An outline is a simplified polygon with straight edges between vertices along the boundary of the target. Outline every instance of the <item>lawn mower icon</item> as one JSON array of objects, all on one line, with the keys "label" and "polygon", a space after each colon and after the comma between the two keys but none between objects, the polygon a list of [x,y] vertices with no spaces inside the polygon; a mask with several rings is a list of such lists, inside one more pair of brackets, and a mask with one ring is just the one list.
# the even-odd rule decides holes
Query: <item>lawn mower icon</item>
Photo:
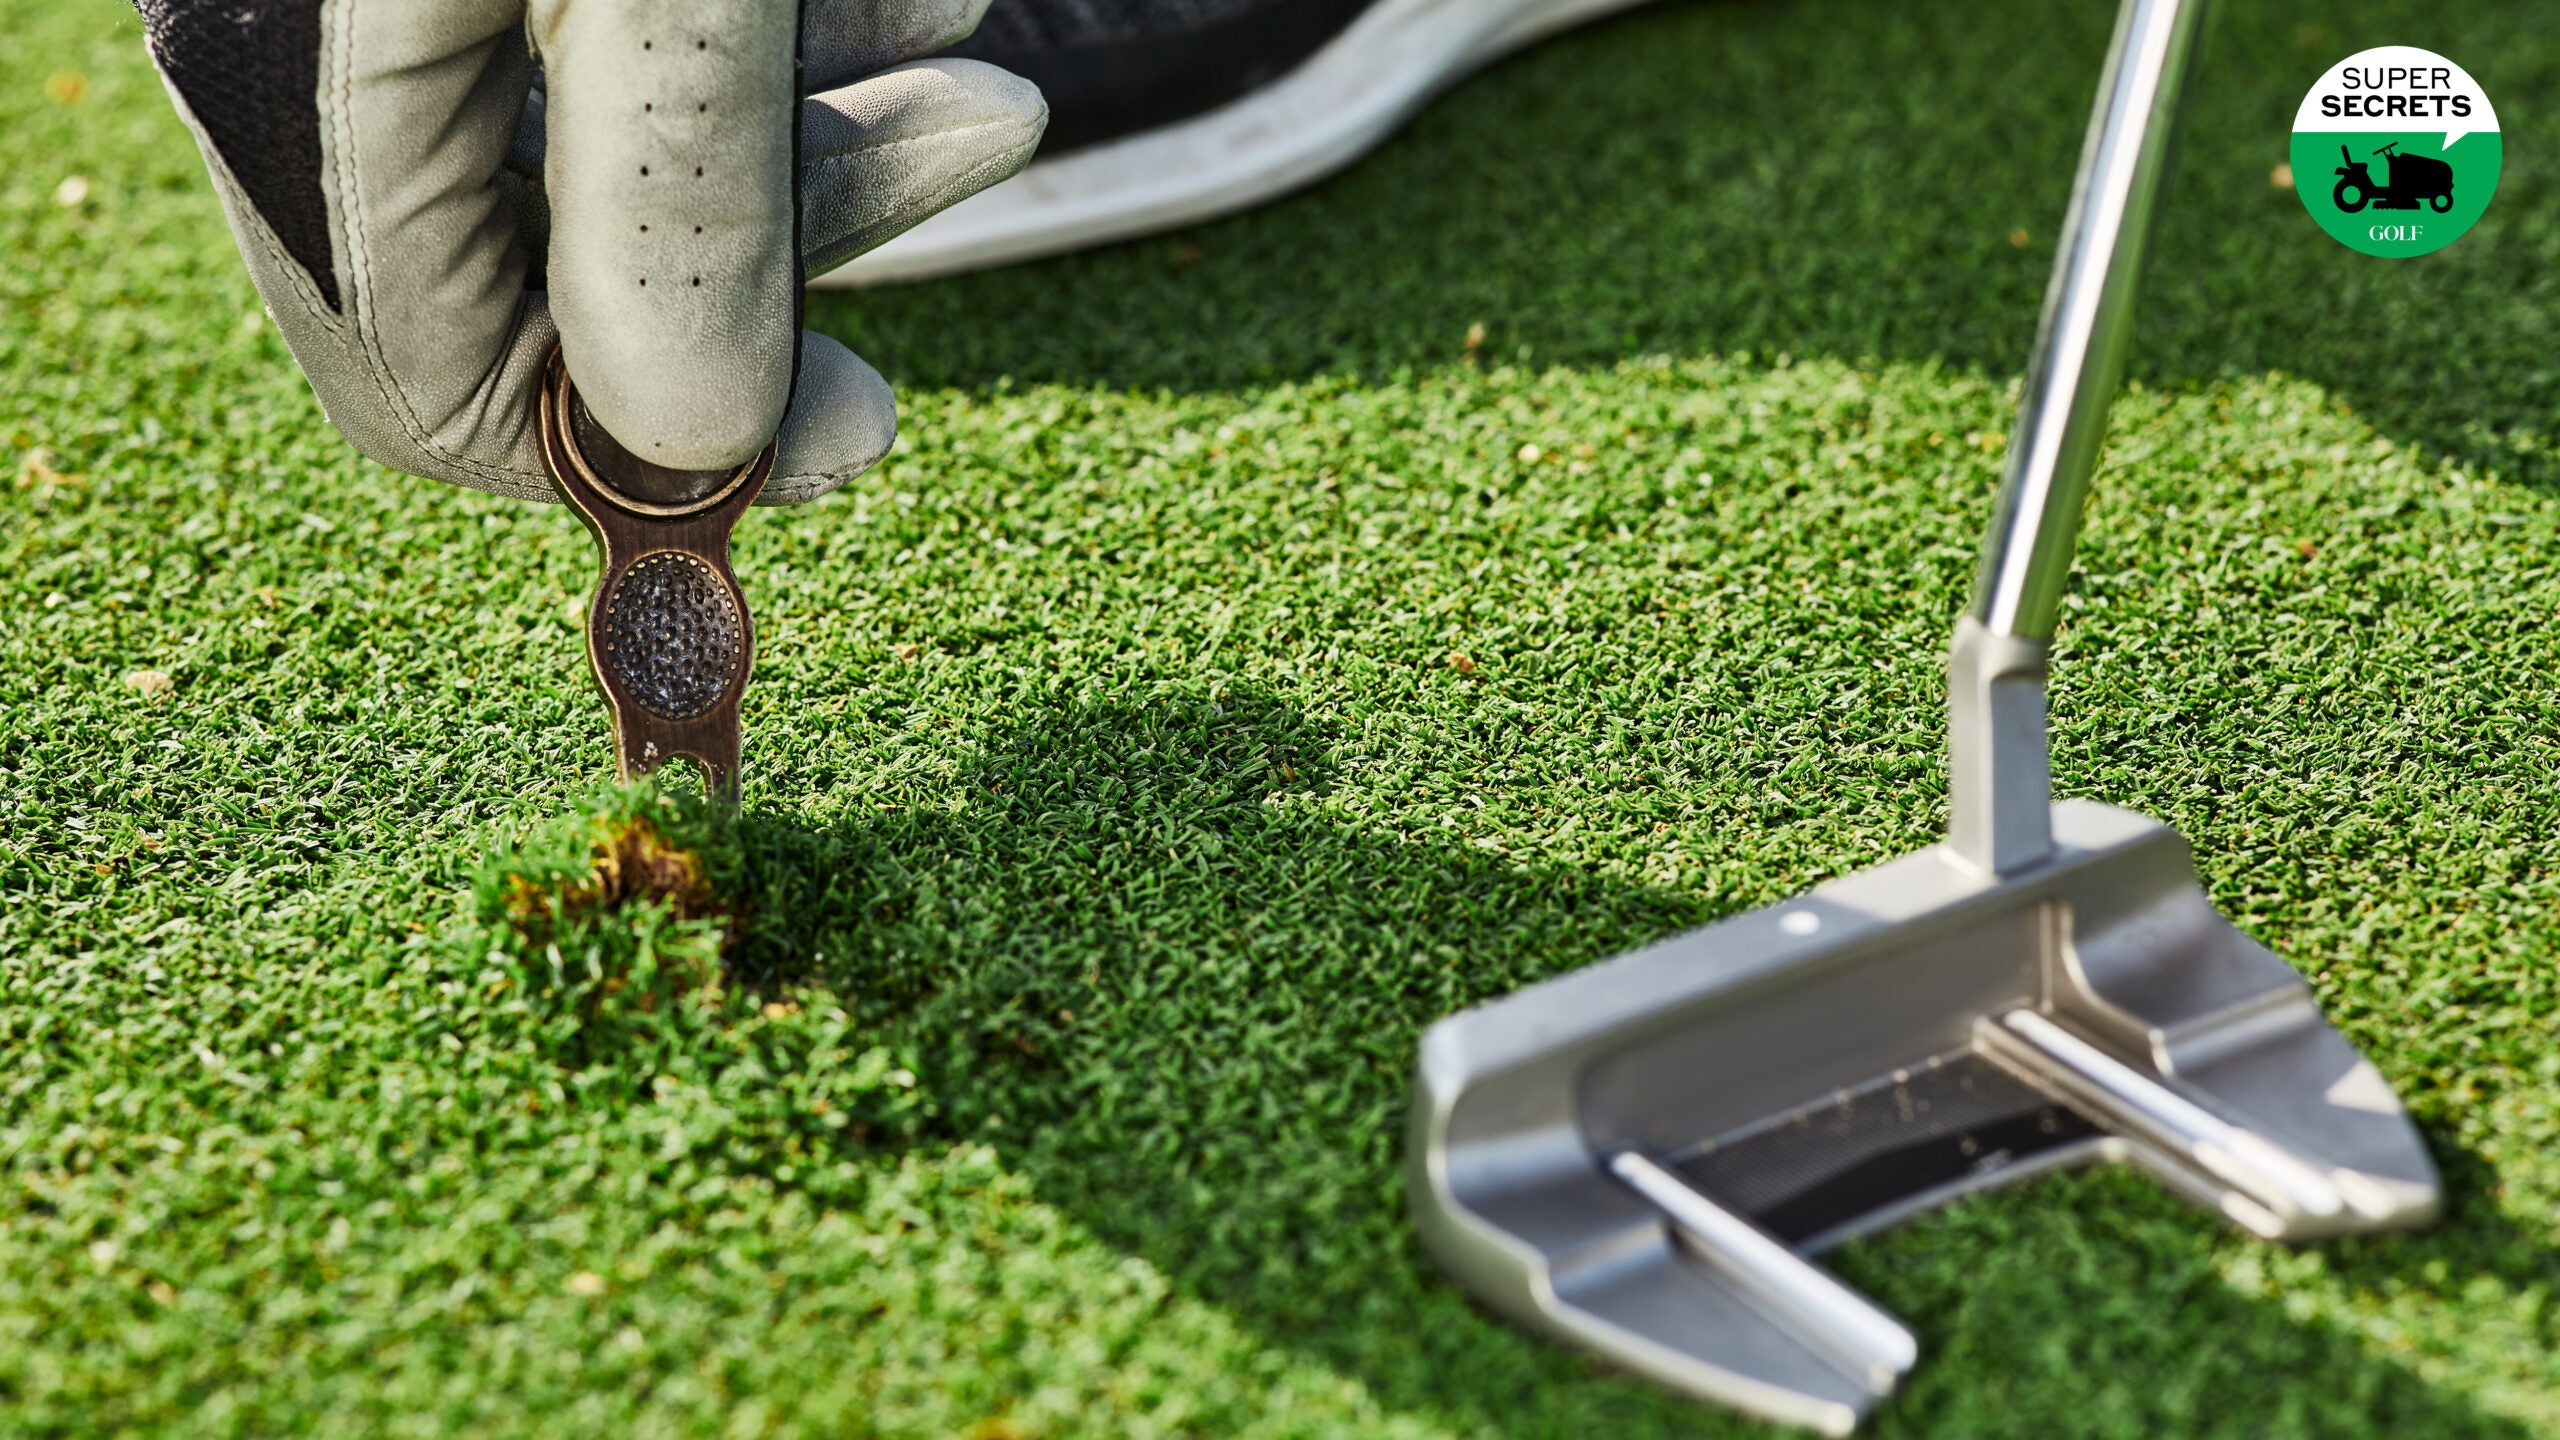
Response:
[{"label": "lawn mower icon", "polygon": [[2396,153],[2394,141],[2373,153],[2389,158],[2389,184],[2377,188],[2364,162],[2355,161],[2345,145],[2340,145],[2343,164],[2335,173],[2341,177],[2333,192],[2333,202],[2345,213],[2361,212],[2368,204],[2381,209],[2414,210],[2425,200],[2440,215],[2452,207],[2453,170],[2449,164],[2435,158]]}]

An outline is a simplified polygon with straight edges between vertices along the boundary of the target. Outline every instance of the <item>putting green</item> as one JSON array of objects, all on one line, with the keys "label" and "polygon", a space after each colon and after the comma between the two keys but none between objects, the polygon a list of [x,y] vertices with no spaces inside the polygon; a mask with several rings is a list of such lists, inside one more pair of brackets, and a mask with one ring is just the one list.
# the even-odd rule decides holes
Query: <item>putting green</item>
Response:
[{"label": "putting green", "polygon": [[[1273,209],[1142,245],[811,308],[901,386],[906,438],[879,471],[815,508],[750,516],[737,555],[762,625],[745,818],[724,830],[674,801],[598,790],[607,747],[577,644],[590,550],[571,515],[398,479],[344,450],[261,316],[194,155],[117,4],[0,0],[0,440],[0,1412],[24,1435],[1626,1436],[1759,1434],[1494,1322],[1431,1272],[1405,1227],[1396,1162],[1415,1037],[1440,1013],[1927,843],[1944,810],[1939,664],[1987,508],[2111,7],[1671,2],[1539,49],[1461,87],[1356,171]],[[1842,1273],[1916,1326],[1925,1358],[1879,1436],[2516,1436],[2560,1434],[2560,881],[2560,520],[2549,341],[2560,321],[2560,188],[2523,118],[2560,86],[2547,6],[2228,7],[2215,37],[2056,663],[2057,783],[2177,824],[2223,910],[2292,960],[2411,1105],[2446,1173],[2452,1214],[2421,1236],[2267,1249],[2127,1174],[2069,1176],[1970,1202],[1839,1256]],[[2500,197],[2460,245],[2404,263],[2344,251],[2272,179],[2303,84],[2343,54],[2390,42],[2455,57],[2509,108]],[[587,881],[597,828],[639,813],[695,859],[709,892],[690,918]],[[754,984],[710,985],[722,947]]]}]

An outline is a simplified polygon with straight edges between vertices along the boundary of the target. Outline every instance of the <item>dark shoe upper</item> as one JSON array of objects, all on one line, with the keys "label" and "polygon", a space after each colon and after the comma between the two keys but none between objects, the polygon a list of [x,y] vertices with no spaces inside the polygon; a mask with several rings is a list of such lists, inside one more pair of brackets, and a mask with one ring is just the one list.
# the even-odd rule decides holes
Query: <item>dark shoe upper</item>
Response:
[{"label": "dark shoe upper", "polygon": [[1289,72],[1353,22],[1371,0],[994,0],[975,34],[946,53],[986,61],[1037,83],[1049,103],[1050,119],[1042,153],[1059,153],[1184,120],[1239,98]]}]

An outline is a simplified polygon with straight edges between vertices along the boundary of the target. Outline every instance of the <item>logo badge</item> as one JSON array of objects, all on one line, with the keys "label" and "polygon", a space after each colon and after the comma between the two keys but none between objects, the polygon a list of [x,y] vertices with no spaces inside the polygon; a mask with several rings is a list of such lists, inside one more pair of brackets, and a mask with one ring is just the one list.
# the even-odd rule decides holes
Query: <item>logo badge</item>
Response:
[{"label": "logo badge", "polygon": [[2303,98],[2293,126],[2290,165],[2295,187],[2311,217],[2336,240],[2364,254],[2404,259],[2432,252],[2460,237],[2479,219],[2494,193],[2502,163],[2502,140],[2494,111],[2478,85],[2462,67],[2430,51],[2403,45],[2365,50],[2334,65]]}]

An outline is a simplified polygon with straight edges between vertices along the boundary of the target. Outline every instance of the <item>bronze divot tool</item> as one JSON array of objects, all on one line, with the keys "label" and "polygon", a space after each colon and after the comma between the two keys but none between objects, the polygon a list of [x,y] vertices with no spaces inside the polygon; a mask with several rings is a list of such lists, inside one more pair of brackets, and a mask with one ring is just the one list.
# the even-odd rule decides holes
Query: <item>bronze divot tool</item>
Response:
[{"label": "bronze divot tool", "polygon": [[658,466],[629,453],[587,412],[555,347],[541,389],[538,425],[545,467],[565,503],[578,513],[598,542],[602,573],[588,609],[587,651],[593,673],[611,708],[618,774],[625,779],[650,772],[675,757],[687,755],[703,767],[708,791],[735,802],[740,760],[740,703],[752,662],[755,637],[745,598],[729,561],[729,536],[772,474],[776,443],[736,470],[688,471]]}]

